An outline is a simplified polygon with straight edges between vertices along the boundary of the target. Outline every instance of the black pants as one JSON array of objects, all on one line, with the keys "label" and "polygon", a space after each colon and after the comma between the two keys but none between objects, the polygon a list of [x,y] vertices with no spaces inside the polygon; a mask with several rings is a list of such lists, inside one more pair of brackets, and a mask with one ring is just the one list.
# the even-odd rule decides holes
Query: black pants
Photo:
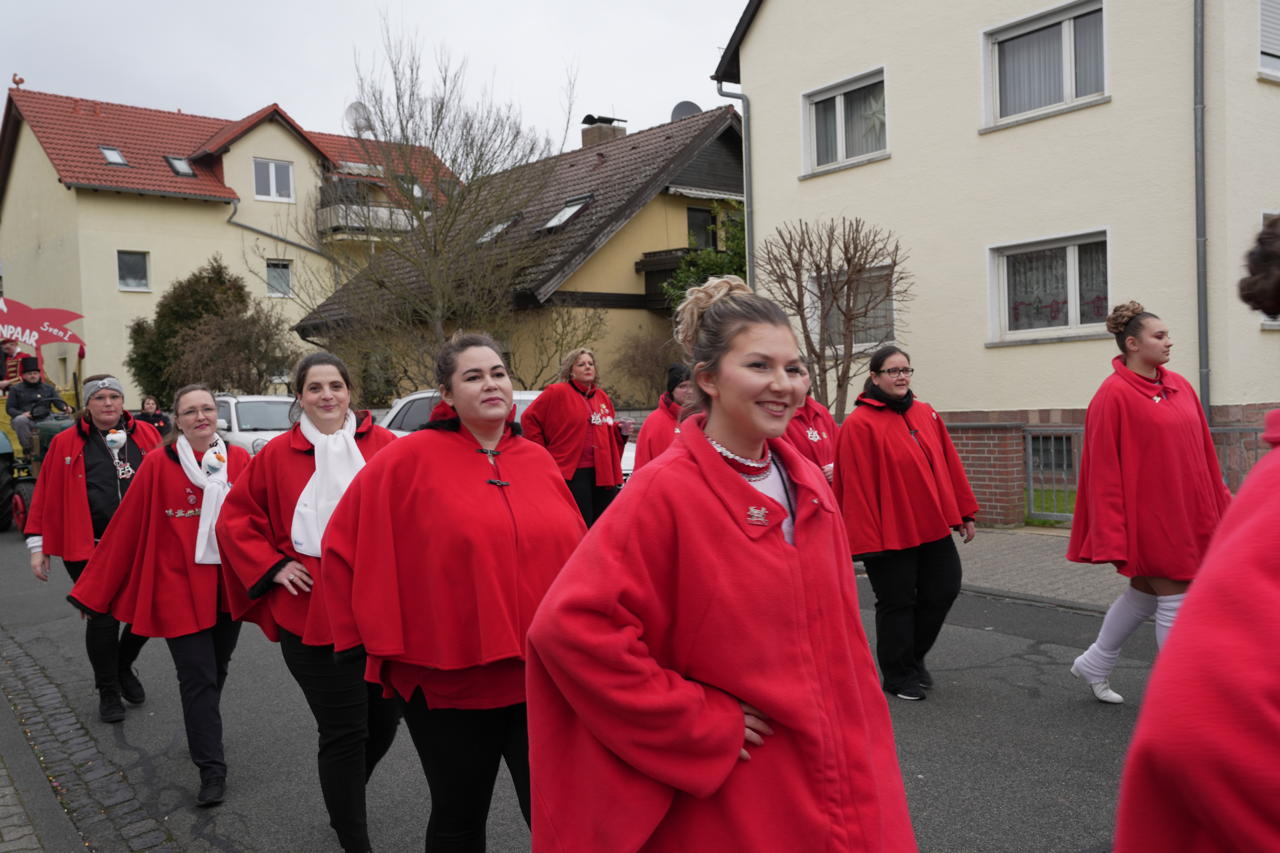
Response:
[{"label": "black pants", "polygon": [[190,756],[199,769],[202,781],[226,776],[227,770],[224,756],[220,707],[221,692],[227,676],[229,662],[238,640],[241,623],[231,619],[228,613],[219,613],[217,623],[210,628],[191,634],[166,640],[176,668]]},{"label": "black pants", "polygon": [[883,552],[865,558],[864,562],[875,596],[876,651],[884,688],[891,691],[915,684],[925,657],[934,644],[948,612],[959,592],[961,581],[961,563],[951,535],[942,539],[907,549]]},{"label": "black pants", "polygon": [[573,478],[566,481],[588,527],[592,526],[609,505],[618,492],[618,488],[613,486],[604,487],[595,485],[595,468],[580,468],[575,471]]},{"label": "black pants", "polygon": [[330,821],[344,851],[363,853],[371,848],[367,830],[365,786],[376,765],[389,749],[394,739],[401,713],[399,703],[393,699],[383,699],[381,687],[364,681],[364,660],[335,660],[332,645],[318,647],[303,644],[299,636],[280,629],[280,647],[287,667],[302,690],[317,724],[319,781]]},{"label": "black pants", "polygon": [[[88,657],[93,670],[96,689],[119,690],[119,672],[130,670],[148,638],[133,633],[127,624],[122,626],[111,614],[101,614],[86,618],[85,643]],[[73,582],[77,581],[88,561],[64,561],[64,565]]]},{"label": "black pants", "polygon": [[483,710],[429,709],[421,692],[416,690],[411,701],[404,703],[404,717],[425,772],[432,801],[425,846],[426,853],[478,853],[485,850],[487,819],[500,761],[505,758],[526,823],[530,821],[530,785],[526,704]]}]

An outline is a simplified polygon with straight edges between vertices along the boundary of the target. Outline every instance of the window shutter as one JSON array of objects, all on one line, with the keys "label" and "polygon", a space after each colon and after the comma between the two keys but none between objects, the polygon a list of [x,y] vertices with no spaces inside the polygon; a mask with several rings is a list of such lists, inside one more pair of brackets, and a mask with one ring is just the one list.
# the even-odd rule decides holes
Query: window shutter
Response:
[{"label": "window shutter", "polygon": [[1261,53],[1277,57],[1280,57],[1280,0],[1260,0]]}]

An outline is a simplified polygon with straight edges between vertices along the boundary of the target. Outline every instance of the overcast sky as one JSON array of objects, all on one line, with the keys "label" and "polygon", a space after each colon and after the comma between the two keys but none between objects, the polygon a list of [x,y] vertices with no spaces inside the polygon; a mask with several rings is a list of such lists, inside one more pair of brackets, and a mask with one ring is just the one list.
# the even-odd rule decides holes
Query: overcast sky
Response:
[{"label": "overcast sky", "polygon": [[355,98],[356,59],[367,65],[379,56],[383,12],[397,29],[415,35],[429,58],[442,47],[456,60],[466,60],[472,89],[489,85],[499,100],[518,104],[527,122],[559,140],[563,132],[566,69],[576,70],[577,84],[568,147],[577,147],[579,120],[588,113],[622,117],[632,132],[668,121],[674,104],[689,99],[705,109],[724,103],[710,78],[747,0],[650,0],[628,3],[575,0],[460,2],[392,0],[226,0],[213,4],[158,3],[135,0],[4,0],[0,28],[0,73],[7,89],[12,72],[25,78],[24,88],[85,98],[234,119],[275,101],[307,129],[343,133],[343,110]]}]

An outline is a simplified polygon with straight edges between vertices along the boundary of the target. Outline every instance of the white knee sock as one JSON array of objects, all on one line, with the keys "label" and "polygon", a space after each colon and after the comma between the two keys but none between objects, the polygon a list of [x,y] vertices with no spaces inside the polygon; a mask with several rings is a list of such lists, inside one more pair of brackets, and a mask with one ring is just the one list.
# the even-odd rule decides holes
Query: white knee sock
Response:
[{"label": "white knee sock", "polygon": [[1107,679],[1115,665],[1122,645],[1137,628],[1157,612],[1158,598],[1129,586],[1115,601],[1108,610],[1096,641],[1075,662],[1076,668],[1088,683],[1096,683]]},{"label": "white knee sock", "polygon": [[1171,629],[1186,593],[1182,594],[1159,596],[1155,617],[1156,621],[1156,638],[1158,647],[1162,648]]}]

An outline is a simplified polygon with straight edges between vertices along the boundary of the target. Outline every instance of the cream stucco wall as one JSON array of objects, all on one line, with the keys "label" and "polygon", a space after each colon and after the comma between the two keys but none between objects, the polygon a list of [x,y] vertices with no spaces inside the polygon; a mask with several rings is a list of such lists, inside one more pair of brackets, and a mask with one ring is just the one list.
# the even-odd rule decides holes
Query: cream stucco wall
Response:
[{"label": "cream stucco wall", "polygon": [[[295,291],[332,285],[328,262],[308,251],[228,223],[233,205],[116,192],[68,191],[61,186],[50,163],[24,125],[0,231],[0,256],[5,262],[5,293],[32,305],[69,308],[85,316],[71,327],[86,341],[85,373],[113,372],[125,382],[129,405],[137,405],[137,393],[123,364],[128,350],[127,326],[136,317],[152,317],[157,301],[174,281],[183,279],[218,252],[231,271],[243,277],[250,292],[294,322],[326,293],[298,292],[295,298],[268,297],[265,278],[267,259],[291,260]],[[226,183],[241,197],[234,220],[295,242],[314,242],[314,211],[319,182],[315,153],[277,123],[267,123],[246,134],[222,157]],[[293,162],[295,203],[255,200],[252,164],[254,156]],[[127,291],[118,286],[117,251],[147,251],[149,291]],[[47,347],[45,357],[68,356],[74,370],[74,352],[61,352],[65,345]],[[209,381],[217,385],[216,366],[211,366]],[[35,213],[12,216],[15,210]]]},{"label": "cream stucco wall", "polygon": [[[999,336],[990,247],[1093,231],[1107,234],[1110,302],[1136,298],[1168,321],[1177,342],[1171,367],[1196,381],[1197,369],[1192,112],[1192,3],[1105,3],[1105,90],[1110,102],[985,134],[984,32],[1056,7],[1033,0],[973,0],[931,5],[928,15],[894,4],[824,0],[804,5],[764,2],[741,48],[742,89],[750,97],[756,244],[786,220],[857,216],[894,231],[910,254],[916,294],[902,315],[901,343],[913,354],[919,394],[944,411],[1083,407],[1107,371],[1116,346],[1108,339],[991,347]],[[1243,251],[1263,210],[1280,204],[1267,187],[1280,187],[1271,168],[1261,169],[1263,145],[1275,138],[1275,107],[1280,88],[1255,81],[1257,38],[1256,3],[1210,4],[1210,280],[1215,403],[1280,400],[1280,370],[1260,377],[1253,364],[1275,364],[1280,333],[1262,331],[1231,293]],[[889,159],[802,180],[804,93],[883,67]],[[800,60],[792,47],[806,45]]]}]

